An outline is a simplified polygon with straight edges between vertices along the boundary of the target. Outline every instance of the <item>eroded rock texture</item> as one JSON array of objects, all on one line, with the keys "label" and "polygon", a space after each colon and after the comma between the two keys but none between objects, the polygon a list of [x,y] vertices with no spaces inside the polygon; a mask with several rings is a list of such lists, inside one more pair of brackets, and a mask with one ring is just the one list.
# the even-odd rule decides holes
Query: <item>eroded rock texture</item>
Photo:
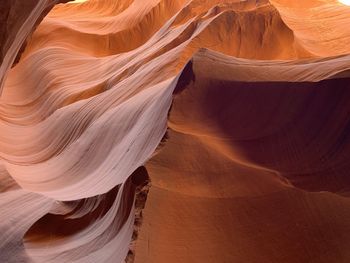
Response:
[{"label": "eroded rock texture", "polygon": [[65,3],[73,0],[25,0],[27,1],[19,0],[2,0],[0,8],[0,83],[0,94],[2,90],[7,71],[13,64],[18,62],[23,51],[26,45],[26,40],[33,32],[36,27],[53,7],[58,3]]},{"label": "eroded rock texture", "polygon": [[350,128],[350,26],[350,7],[333,0],[307,0],[300,2],[289,0],[240,1],[236,0],[90,0],[55,5],[58,1],[4,1],[1,6],[0,41],[1,52],[0,145],[0,262],[51,262],[224,263],[228,262],[271,263],[348,263],[350,239]]}]

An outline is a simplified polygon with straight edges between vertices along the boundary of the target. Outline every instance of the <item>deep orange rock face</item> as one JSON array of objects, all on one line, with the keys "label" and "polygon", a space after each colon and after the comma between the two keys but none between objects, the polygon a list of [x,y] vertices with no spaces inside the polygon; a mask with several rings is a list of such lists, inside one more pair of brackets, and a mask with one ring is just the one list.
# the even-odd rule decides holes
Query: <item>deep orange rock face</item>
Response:
[{"label": "deep orange rock face", "polygon": [[350,200],[350,128],[350,26],[350,8],[335,0],[308,0],[301,2],[286,0],[243,1],[233,0],[91,0],[60,4],[56,1],[5,1],[1,4],[0,27],[1,94],[0,106],[0,262],[46,262],[229,263],[233,262],[270,263],[346,263],[350,261]]}]

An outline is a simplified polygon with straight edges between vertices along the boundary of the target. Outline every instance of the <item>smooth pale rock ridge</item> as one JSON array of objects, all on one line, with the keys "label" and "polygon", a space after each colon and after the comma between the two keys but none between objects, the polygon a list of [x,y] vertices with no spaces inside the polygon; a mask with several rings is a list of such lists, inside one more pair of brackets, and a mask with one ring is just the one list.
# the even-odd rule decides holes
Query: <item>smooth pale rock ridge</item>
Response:
[{"label": "smooth pale rock ridge", "polygon": [[0,262],[136,262],[140,263],[189,262],[346,263],[350,261],[348,249],[350,242],[349,160],[350,154],[350,28],[350,8],[334,0],[307,0],[300,2],[285,0],[240,1],[236,0],[93,0],[54,5],[59,1],[17,1],[4,1],[0,29],[1,64],[0,131]]}]

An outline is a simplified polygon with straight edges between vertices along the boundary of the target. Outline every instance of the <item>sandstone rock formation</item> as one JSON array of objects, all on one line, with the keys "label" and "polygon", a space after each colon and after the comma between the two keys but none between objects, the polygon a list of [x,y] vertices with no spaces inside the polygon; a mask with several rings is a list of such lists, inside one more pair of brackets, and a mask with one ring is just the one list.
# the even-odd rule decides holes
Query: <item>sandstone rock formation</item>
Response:
[{"label": "sandstone rock formation", "polygon": [[92,0],[59,4],[49,11],[58,1],[16,1],[4,1],[0,42],[1,46],[0,149],[0,262],[135,262],[139,263],[190,262],[223,263],[227,262],[300,263],[346,263],[350,261],[348,249],[350,242],[350,129],[350,27],[344,26],[350,22],[350,7],[333,0],[307,0],[300,2],[289,0],[239,1],[235,0]]},{"label": "sandstone rock formation", "polygon": [[73,0],[28,0],[24,1],[20,0],[3,0],[0,7],[0,82],[0,94],[2,89],[3,83],[7,72],[13,63],[17,63],[25,47],[25,40],[29,37],[36,27],[50,10],[58,3],[65,3]]}]

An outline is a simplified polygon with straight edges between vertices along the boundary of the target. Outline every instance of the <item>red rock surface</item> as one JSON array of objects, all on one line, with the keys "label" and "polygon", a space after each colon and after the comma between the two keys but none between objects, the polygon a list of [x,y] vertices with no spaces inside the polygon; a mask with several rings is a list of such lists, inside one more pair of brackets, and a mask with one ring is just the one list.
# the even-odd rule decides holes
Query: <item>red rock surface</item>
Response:
[{"label": "red rock surface", "polygon": [[2,89],[0,106],[0,262],[46,262],[229,263],[233,262],[266,263],[348,263],[350,239],[350,164],[350,105],[350,26],[350,8],[334,0],[307,0],[300,2],[288,0],[253,1],[223,0],[89,0],[57,5],[49,12],[57,1],[3,1],[0,21],[0,73]]}]

